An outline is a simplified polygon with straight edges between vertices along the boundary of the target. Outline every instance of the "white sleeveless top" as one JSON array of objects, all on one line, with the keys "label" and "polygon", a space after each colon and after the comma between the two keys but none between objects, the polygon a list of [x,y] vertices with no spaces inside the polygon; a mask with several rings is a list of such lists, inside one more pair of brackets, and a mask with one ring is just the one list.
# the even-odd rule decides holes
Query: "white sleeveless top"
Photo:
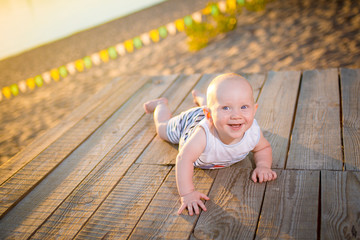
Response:
[{"label": "white sleeveless top", "polygon": [[210,131],[207,120],[204,119],[199,122],[198,126],[201,126],[205,130],[206,136],[206,147],[204,151],[200,156],[194,163],[194,166],[205,169],[213,169],[227,167],[242,160],[247,156],[249,152],[253,150],[259,141],[260,139],[260,128],[256,120],[254,119],[252,126],[246,131],[241,141],[235,144],[229,145],[224,144],[221,140]]}]

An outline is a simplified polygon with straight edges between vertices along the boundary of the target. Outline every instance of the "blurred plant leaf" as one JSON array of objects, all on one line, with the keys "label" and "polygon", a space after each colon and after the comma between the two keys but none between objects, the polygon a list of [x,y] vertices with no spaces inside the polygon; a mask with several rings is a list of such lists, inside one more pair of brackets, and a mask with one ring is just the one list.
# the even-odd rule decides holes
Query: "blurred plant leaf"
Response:
[{"label": "blurred plant leaf", "polygon": [[242,8],[245,7],[249,11],[261,11],[265,9],[266,3],[272,0],[227,0],[226,3],[225,11],[221,11],[218,3],[212,2],[208,3],[206,7],[202,12],[204,15],[201,22],[194,21],[190,16],[186,16],[185,23],[186,26],[185,31],[188,37],[187,41],[190,51],[197,51],[207,46],[210,41],[218,35],[221,34],[226,33],[235,29],[237,24],[237,16],[242,13]]}]

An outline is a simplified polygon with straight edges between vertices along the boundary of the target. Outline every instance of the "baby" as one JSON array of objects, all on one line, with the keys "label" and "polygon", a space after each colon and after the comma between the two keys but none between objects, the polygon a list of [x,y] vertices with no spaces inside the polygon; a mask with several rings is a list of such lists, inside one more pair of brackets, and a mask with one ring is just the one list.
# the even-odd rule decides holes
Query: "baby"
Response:
[{"label": "baby", "polygon": [[210,200],[206,195],[195,190],[192,179],[194,167],[206,169],[214,169],[226,167],[243,160],[252,150],[256,167],[250,177],[255,182],[264,182],[273,180],[277,178],[276,173],[271,170],[272,160],[272,150],[270,144],[264,137],[257,122],[254,118],[258,105],[254,103],[253,91],[251,86],[245,78],[236,74],[223,74],[213,79],[208,87],[206,96],[196,91],[192,91],[194,100],[199,106],[172,117],[165,98],[156,99],[145,103],[144,108],[147,113],[154,113],[154,120],[158,134],[162,139],[179,145],[179,152],[176,159],[176,178],[178,190],[181,197],[181,206],[178,211],[179,215],[186,207],[190,215],[199,214],[199,207],[206,212],[206,208],[201,199]]}]

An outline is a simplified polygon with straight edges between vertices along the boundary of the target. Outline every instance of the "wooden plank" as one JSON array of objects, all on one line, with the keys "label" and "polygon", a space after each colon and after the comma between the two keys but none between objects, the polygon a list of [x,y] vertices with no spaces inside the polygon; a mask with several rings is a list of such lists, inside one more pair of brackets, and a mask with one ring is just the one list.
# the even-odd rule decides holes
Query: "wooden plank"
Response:
[{"label": "wooden plank", "polygon": [[[164,164],[170,164],[174,165],[177,153],[178,146],[163,141],[157,136],[145,151],[148,154],[145,154],[137,160],[137,163],[144,163],[149,164],[153,163]],[[262,74],[257,74],[247,75],[243,74],[249,81],[252,86],[254,90],[254,94],[255,100],[257,99],[260,89],[266,77]],[[213,78],[214,78],[220,74],[205,74],[194,88],[195,89],[201,92],[206,93],[207,87]],[[177,110],[175,114],[178,114],[190,108],[195,106],[193,102],[193,98],[190,92],[181,105]],[[173,158],[169,158],[168,156],[174,156]]]},{"label": "wooden plank", "polygon": [[217,177],[209,194],[210,200],[206,202],[207,211],[202,213],[196,225],[191,238],[196,239],[254,239],[256,229],[265,188],[265,184],[254,183],[250,179],[251,169],[244,169],[238,164],[228,168],[219,170]]},{"label": "wooden plank", "polygon": [[259,98],[261,89],[262,89],[265,82],[265,78],[266,78],[265,74],[260,73],[252,74],[240,73],[240,75],[241,75],[247,79],[251,85],[253,89],[253,93],[255,102],[257,102],[258,98]]},{"label": "wooden plank", "polygon": [[272,182],[267,183],[266,191],[258,228],[256,235],[256,239],[317,239],[319,184],[320,177],[318,171],[296,171],[284,170],[282,171],[277,171],[278,175],[278,179]]},{"label": "wooden plank", "polygon": [[[36,238],[55,238],[60,236],[63,238],[71,238],[75,236],[88,219],[109,194],[127,170],[153,138],[156,133],[151,115],[144,115],[131,129],[113,148],[97,166],[65,200],[37,231],[33,237]],[[169,106],[173,111],[180,103],[184,97],[192,88],[200,77],[200,75],[193,75],[191,76],[181,76],[166,90],[165,94],[171,102]],[[87,202],[87,204],[79,204],[79,199],[84,199],[84,193],[86,193],[86,198],[91,198],[91,202]]]},{"label": "wooden plank", "polygon": [[342,170],[343,165],[341,145],[340,112],[339,84],[338,79],[338,73],[337,69],[330,69],[326,70],[320,70],[304,71],[296,116],[292,135],[292,139],[286,169],[323,169]]},{"label": "wooden plank", "polygon": [[[148,98],[155,98],[160,96],[176,78],[176,76],[171,76],[167,77],[155,77],[148,82],[138,91],[108,119],[105,123],[94,120],[91,120],[100,127],[73,152],[52,172],[17,205],[3,218],[0,227],[7,225],[4,228],[6,233],[16,232],[16,236],[26,237],[33,233],[49,216],[58,206],[93,169],[118,142],[133,126],[140,117],[144,115],[142,103]],[[23,218],[22,225],[19,225],[14,216]],[[74,129],[75,133],[82,131],[82,129]],[[61,146],[65,146],[67,142],[62,142]],[[105,112],[110,110],[104,108]],[[31,171],[28,175],[32,175]]]},{"label": "wooden plank", "polygon": [[82,104],[71,113],[62,120],[59,124],[45,132],[44,134],[39,136],[23,150],[10,159],[6,162],[0,166],[0,184],[2,184],[25,165],[34,158],[38,155],[47,147],[67,131],[73,127],[77,123],[92,111],[107,98],[112,95],[116,92],[120,93],[125,91],[129,86],[129,84],[135,84],[135,82],[131,83],[128,78],[116,78],[106,86],[87,101]]},{"label": "wooden plank", "polygon": [[[107,154],[97,166],[82,181],[68,196],[63,195],[65,199],[61,203],[56,209],[36,231],[32,238],[39,239],[63,238],[68,239],[73,238],[81,228],[106,198],[132,164],[151,140],[152,140],[156,133],[155,129],[152,125],[152,120],[148,114],[142,118]],[[139,173],[141,178],[143,176]]]},{"label": "wooden plank", "polygon": [[321,171],[321,235],[320,233],[321,239],[359,239],[360,235],[360,219],[359,221],[360,206],[359,202],[360,196],[360,172],[354,172],[325,171]]},{"label": "wooden plank", "polygon": [[[189,236],[198,218],[198,215],[193,216],[185,215],[177,215],[177,211],[180,206],[180,198],[176,187],[175,170],[173,169],[155,196],[134,230],[129,239],[150,239],[155,238],[160,239],[164,238],[171,239],[187,239]],[[193,178],[195,187],[198,191],[208,194],[210,188],[217,174],[217,170],[205,170],[195,169]]]},{"label": "wooden plank", "polygon": [[265,137],[270,143],[272,147],[273,157],[273,168],[284,168],[288,149],[289,138],[291,131],[292,124],[295,111],[300,78],[300,72],[296,71],[278,72],[269,71],[266,81],[260,95],[258,102],[259,106],[255,117],[257,120],[262,130]]},{"label": "wooden plank", "polygon": [[360,94],[360,69],[341,69],[340,79],[341,81],[342,103],[342,108],[343,136],[345,164],[345,170],[360,170]]},{"label": "wooden plank", "polygon": [[[136,165],[132,166],[124,177],[111,193],[107,199],[100,207],[80,232],[76,238],[78,239],[95,238],[102,238],[125,239],[131,232],[133,228],[151,200],[171,169],[171,166],[149,165]],[[80,199],[75,197],[72,202],[60,207],[65,212],[71,217],[54,214],[36,233],[32,238],[35,239],[72,239],[79,231],[85,222],[82,219],[81,211],[91,216],[94,209],[91,205],[97,200],[96,191],[85,191]],[[86,209],[88,205],[91,209]],[[82,208],[79,211],[78,207]]]},{"label": "wooden plank", "polygon": [[89,114],[66,132],[51,145],[45,149],[30,162],[21,169],[13,176],[0,186],[0,218],[13,206],[33,188],[60,163],[89,136],[112,114],[134,93],[149,79],[143,78],[135,78],[133,83],[124,84],[120,92],[116,92],[99,105]]}]

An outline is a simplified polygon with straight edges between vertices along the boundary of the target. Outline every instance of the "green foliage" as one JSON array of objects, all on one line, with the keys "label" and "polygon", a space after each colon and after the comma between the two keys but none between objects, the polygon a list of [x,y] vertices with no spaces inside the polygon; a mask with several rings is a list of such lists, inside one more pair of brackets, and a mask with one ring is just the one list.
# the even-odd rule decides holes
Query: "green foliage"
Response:
[{"label": "green foliage", "polygon": [[246,1],[245,2],[245,8],[249,11],[261,11],[265,9],[265,6],[267,2],[266,0],[248,0]]},{"label": "green foliage", "polygon": [[217,35],[226,33],[235,29],[237,24],[237,16],[241,14],[243,6],[250,11],[259,11],[264,10],[267,0],[228,0],[226,3],[226,11],[221,11],[217,3],[213,2],[208,3],[207,7],[203,10],[202,21],[198,22],[194,20],[189,16],[185,19],[185,26],[186,24],[185,32],[188,37],[187,41],[190,51],[197,51],[207,46],[209,42],[217,36]]},{"label": "green foliage", "polygon": [[185,31],[188,36],[188,42],[189,50],[192,51],[196,51],[201,49],[202,48],[206,47],[210,39],[214,38],[216,35],[216,31],[213,25],[209,23],[200,23],[193,21],[191,27],[187,27]]}]

